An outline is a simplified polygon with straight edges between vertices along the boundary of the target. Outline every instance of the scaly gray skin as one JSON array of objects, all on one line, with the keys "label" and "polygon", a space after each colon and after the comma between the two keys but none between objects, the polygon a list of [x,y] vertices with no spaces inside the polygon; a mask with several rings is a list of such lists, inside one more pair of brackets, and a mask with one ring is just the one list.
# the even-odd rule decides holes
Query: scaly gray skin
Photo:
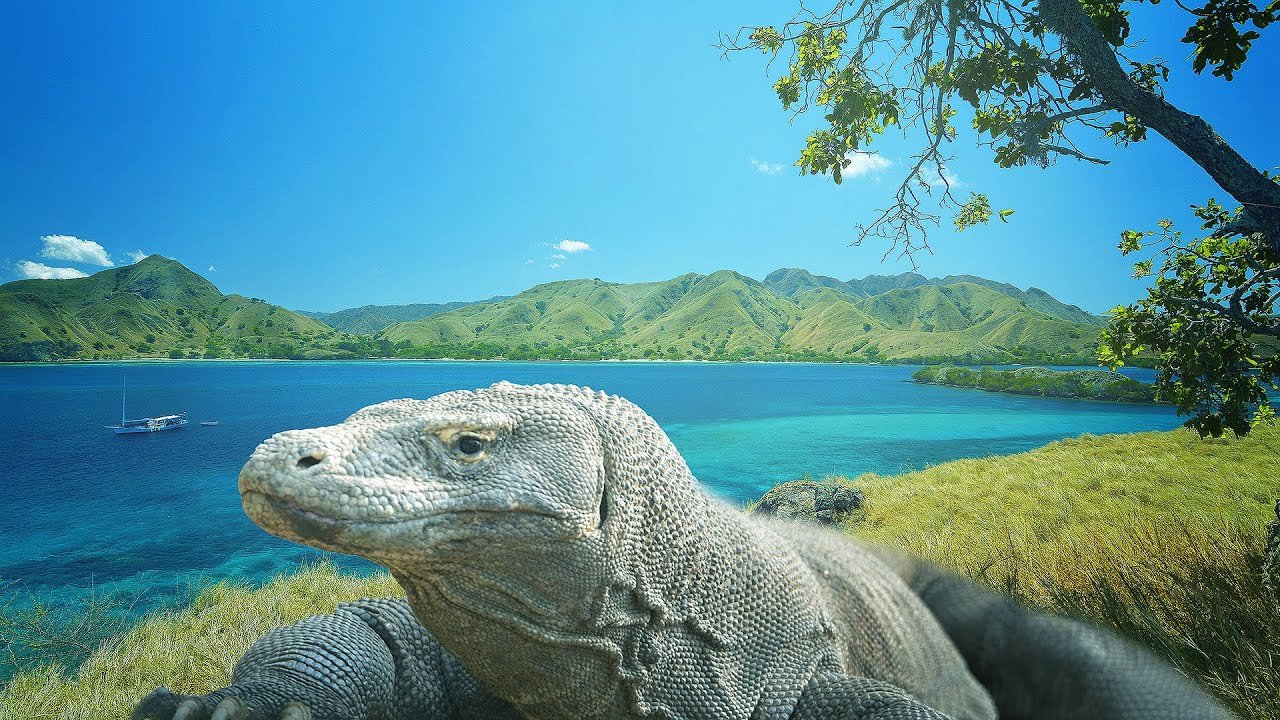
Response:
[{"label": "scaly gray skin", "polygon": [[273,534],[321,548],[360,555],[387,566],[405,590],[409,600],[364,600],[271,632],[254,645],[236,666],[230,687],[194,698],[158,690],[140,703],[134,718],[241,720],[273,719],[604,718],[863,720],[988,720],[1002,718],[1133,720],[1229,717],[1202,693],[1143,651],[1097,628],[1032,612],[901,555],[869,550],[821,529],[757,521],[705,496],[671,442],[653,420],[626,400],[570,386],[519,386],[502,383],[486,389],[374,404],[336,426],[279,433],[258,447],[239,477],[243,504],[251,519]]}]

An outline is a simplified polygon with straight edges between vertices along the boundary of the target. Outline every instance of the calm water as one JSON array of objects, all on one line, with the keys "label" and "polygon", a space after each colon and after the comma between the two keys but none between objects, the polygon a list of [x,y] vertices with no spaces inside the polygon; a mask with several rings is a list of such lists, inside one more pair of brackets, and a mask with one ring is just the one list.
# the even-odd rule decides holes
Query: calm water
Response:
[{"label": "calm water", "polygon": [[[93,584],[145,595],[140,608],[202,580],[234,578],[258,581],[321,554],[266,535],[242,514],[234,478],[257,443],[277,431],[336,423],[364,405],[399,397],[423,398],[448,390],[485,386],[497,381],[576,383],[622,395],[642,406],[663,425],[702,482],[713,492],[737,502],[753,499],[778,482],[804,475],[894,473],[954,459],[1023,451],[1067,436],[1173,428],[1180,423],[1169,408],[1022,397],[904,383],[914,367],[792,364],[356,362],[312,363],[252,362],[128,363],[130,417],[188,411],[192,424],[180,430],[150,435],[117,436],[103,427],[119,419],[122,364],[0,367],[0,411],[7,422],[0,446],[0,582],[65,601]],[[363,561],[340,558],[346,567],[368,567]],[[203,419],[219,419],[217,428],[197,425]]]}]

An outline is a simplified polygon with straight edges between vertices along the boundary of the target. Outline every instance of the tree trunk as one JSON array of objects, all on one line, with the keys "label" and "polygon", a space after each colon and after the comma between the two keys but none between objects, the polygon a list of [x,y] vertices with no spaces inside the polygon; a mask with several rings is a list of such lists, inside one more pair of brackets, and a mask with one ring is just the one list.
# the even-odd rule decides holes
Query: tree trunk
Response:
[{"label": "tree trunk", "polygon": [[1218,185],[1244,207],[1244,213],[1233,229],[1244,233],[1261,232],[1276,254],[1280,257],[1280,187],[1247,161],[1200,117],[1182,111],[1156,93],[1142,87],[1132,80],[1121,66],[1114,49],[1084,11],[1079,0],[1039,0],[1039,12],[1048,29],[1062,39],[1067,50],[1080,64],[1106,103],[1132,116],[1171,142],[1205,170]]}]

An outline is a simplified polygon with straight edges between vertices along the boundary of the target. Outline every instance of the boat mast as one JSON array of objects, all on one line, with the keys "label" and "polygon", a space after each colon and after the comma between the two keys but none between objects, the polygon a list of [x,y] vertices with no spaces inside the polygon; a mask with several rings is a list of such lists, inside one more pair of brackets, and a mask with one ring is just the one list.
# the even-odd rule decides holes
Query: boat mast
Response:
[{"label": "boat mast", "polygon": [[126,411],[125,407],[127,388],[127,373],[123,373],[122,396],[122,410],[121,418],[122,427],[126,420]]}]

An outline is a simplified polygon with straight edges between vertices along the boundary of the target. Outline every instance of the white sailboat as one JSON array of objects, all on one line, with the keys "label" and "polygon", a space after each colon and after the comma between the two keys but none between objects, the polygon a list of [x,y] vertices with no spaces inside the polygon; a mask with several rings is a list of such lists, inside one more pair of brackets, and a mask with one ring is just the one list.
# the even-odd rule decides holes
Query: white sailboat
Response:
[{"label": "white sailboat", "polygon": [[123,380],[122,393],[121,421],[119,426],[106,426],[117,434],[140,433],[148,433],[181,428],[187,424],[186,412],[169,415],[132,419],[127,419],[126,405],[127,387],[127,374]]}]

